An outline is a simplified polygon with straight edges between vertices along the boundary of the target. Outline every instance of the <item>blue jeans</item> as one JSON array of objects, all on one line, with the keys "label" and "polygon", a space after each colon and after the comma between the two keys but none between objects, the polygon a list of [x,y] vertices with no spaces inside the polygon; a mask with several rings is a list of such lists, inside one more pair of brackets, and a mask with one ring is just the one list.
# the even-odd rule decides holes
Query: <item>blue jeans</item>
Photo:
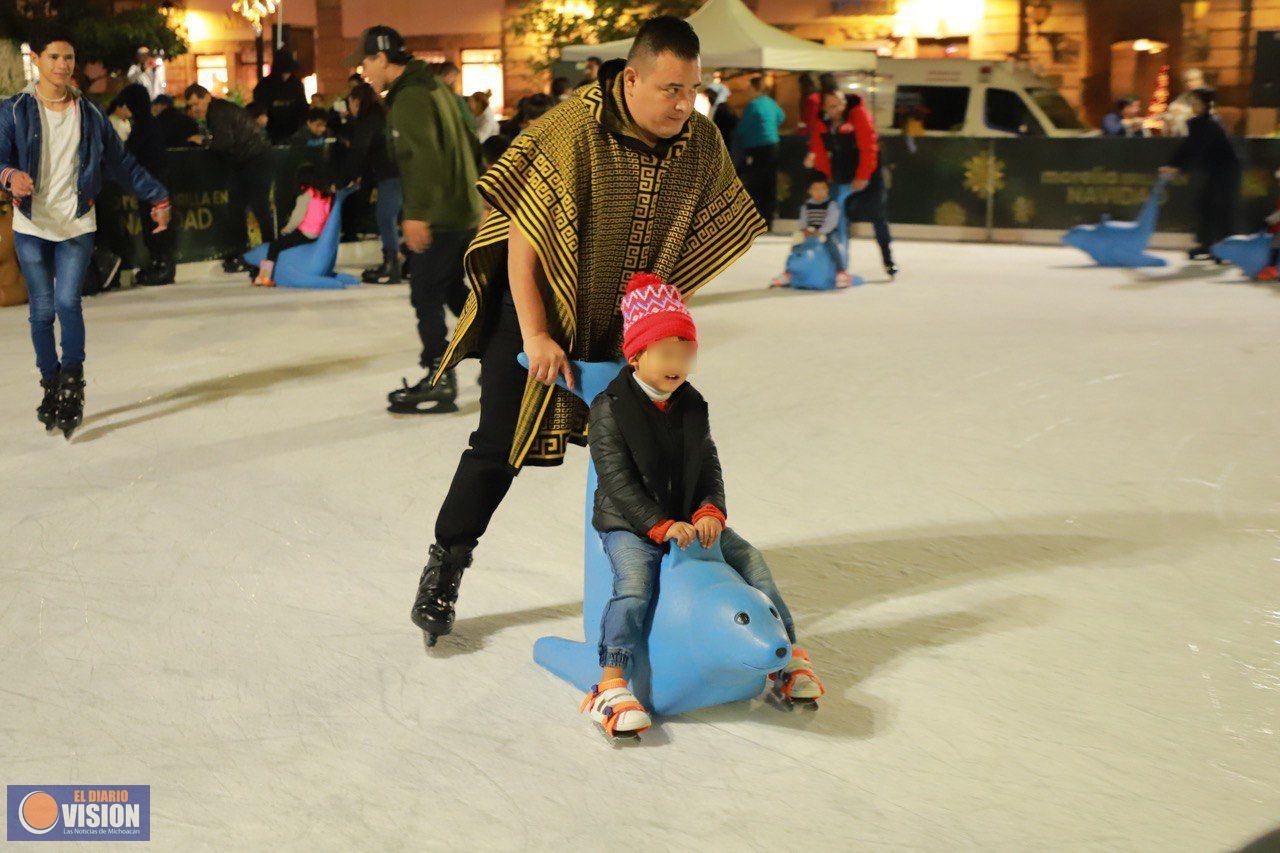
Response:
[{"label": "blue jeans", "polygon": [[[85,331],[81,306],[82,286],[94,244],[95,234],[89,233],[68,240],[55,242],[24,234],[14,233],[16,255],[29,293],[29,319],[37,366],[43,378],[52,380],[62,368],[71,370],[80,368],[85,360]],[[63,359],[59,363],[53,326],[55,313],[61,329]]]},{"label": "blue jeans", "polygon": [[375,212],[384,258],[394,259],[399,248],[398,224],[403,203],[402,184],[401,177],[382,179],[377,184],[377,195]]},{"label": "blue jeans", "polygon": [[[642,637],[644,624],[652,598],[654,585],[666,548],[629,531],[615,530],[601,533],[602,542],[613,569],[613,593],[602,614],[600,640],[598,648],[600,666],[621,666],[625,672]],[[719,540],[726,562],[739,573],[747,584],[765,594],[778,612],[792,644],[796,642],[792,617],[774,582],[762,553],[731,529],[725,528]]]},{"label": "blue jeans", "polygon": [[823,240],[823,245],[826,252],[833,263],[837,272],[842,272],[845,268],[844,260],[841,256],[841,250],[835,232],[827,235]]}]

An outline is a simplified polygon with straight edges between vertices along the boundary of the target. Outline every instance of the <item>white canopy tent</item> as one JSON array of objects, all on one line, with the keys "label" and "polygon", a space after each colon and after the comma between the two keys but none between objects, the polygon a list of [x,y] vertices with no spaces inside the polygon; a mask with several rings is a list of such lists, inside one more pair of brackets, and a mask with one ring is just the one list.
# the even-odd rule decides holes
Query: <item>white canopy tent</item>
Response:
[{"label": "white canopy tent", "polygon": [[[764,69],[782,71],[874,71],[877,57],[871,52],[829,48],[789,34],[763,22],[740,0],[707,0],[706,4],[687,19],[701,40],[702,63],[705,68]],[[624,57],[629,53],[633,38],[594,45],[575,45],[564,48],[560,57],[565,61],[580,62],[592,56],[608,59]]]}]

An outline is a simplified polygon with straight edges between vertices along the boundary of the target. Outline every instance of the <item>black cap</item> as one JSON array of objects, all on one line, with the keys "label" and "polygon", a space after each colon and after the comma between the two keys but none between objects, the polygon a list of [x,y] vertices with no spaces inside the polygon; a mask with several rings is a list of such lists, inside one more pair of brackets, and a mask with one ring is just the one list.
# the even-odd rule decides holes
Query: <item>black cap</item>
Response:
[{"label": "black cap", "polygon": [[397,64],[407,63],[413,56],[405,49],[404,39],[395,29],[384,25],[378,25],[366,29],[361,35],[357,51],[346,57],[345,64],[350,67],[361,65],[366,57],[373,56],[380,52],[385,52],[389,60]]}]

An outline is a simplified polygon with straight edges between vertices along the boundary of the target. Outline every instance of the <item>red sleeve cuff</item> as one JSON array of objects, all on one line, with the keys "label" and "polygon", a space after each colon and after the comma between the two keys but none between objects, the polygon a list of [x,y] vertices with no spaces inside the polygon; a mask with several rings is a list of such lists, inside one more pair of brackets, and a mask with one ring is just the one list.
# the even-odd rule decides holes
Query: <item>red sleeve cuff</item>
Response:
[{"label": "red sleeve cuff", "polygon": [[661,522],[649,530],[648,535],[651,540],[660,545],[664,543],[666,539],[666,535],[671,527],[676,521],[672,519]]},{"label": "red sleeve cuff", "polygon": [[722,525],[727,523],[727,517],[719,508],[708,502],[698,509],[694,514],[691,521],[695,523],[703,517],[713,517],[720,521]]}]

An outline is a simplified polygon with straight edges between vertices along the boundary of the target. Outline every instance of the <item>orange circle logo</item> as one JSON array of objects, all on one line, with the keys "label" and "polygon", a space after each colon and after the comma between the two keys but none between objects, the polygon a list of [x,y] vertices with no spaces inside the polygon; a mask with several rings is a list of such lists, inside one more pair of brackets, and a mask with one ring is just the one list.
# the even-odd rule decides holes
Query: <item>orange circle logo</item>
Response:
[{"label": "orange circle logo", "polygon": [[43,834],[49,832],[56,825],[58,818],[58,805],[52,796],[42,791],[32,791],[22,799],[19,809],[19,820],[25,830],[33,834]]}]

